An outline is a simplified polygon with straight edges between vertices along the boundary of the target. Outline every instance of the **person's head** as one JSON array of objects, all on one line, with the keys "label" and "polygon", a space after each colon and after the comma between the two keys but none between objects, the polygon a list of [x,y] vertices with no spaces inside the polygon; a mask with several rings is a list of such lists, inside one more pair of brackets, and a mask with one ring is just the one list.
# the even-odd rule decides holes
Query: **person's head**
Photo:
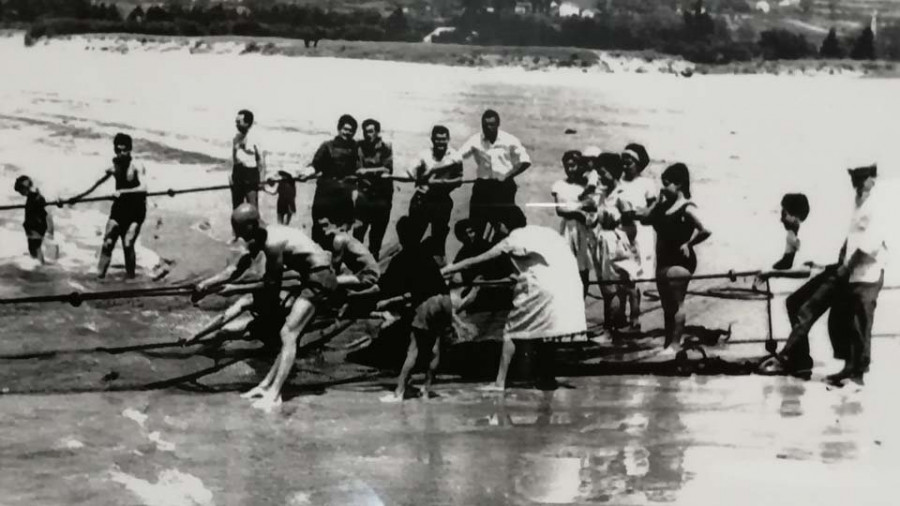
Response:
[{"label": "person's head", "polygon": [[467,217],[457,222],[454,227],[454,234],[458,241],[464,245],[470,245],[476,242],[477,236],[476,231],[472,223]]},{"label": "person's head", "polygon": [[21,195],[24,196],[28,195],[34,187],[34,184],[30,177],[25,175],[20,175],[22,176],[17,177],[14,184],[14,190]]},{"label": "person's head", "polygon": [[623,178],[628,181],[632,180],[638,176],[649,164],[649,156],[645,148],[641,144],[633,143],[629,143],[621,154],[623,166]]},{"label": "person's head", "polygon": [[851,183],[856,191],[857,195],[861,195],[871,190],[874,186],[877,175],[877,164],[871,164],[873,165],[859,167],[848,169],[851,179]]},{"label": "person's head", "polygon": [[343,213],[339,213],[326,217],[322,217],[317,220],[318,225],[322,230],[328,242],[329,245],[338,233],[347,233],[350,229],[353,219]]},{"label": "person's head", "polygon": [[488,109],[483,113],[481,121],[483,134],[489,139],[495,139],[498,135],[500,124],[500,118],[499,113],[492,109]]},{"label": "person's head", "polygon": [[381,127],[380,122],[374,119],[370,118],[363,121],[362,126],[363,136],[366,142],[373,143],[377,142],[380,137]]},{"label": "person's head", "polygon": [[408,216],[403,216],[398,219],[396,226],[396,229],[400,246],[404,249],[412,248],[418,245],[418,239],[411,220]]},{"label": "person's head", "polygon": [[582,171],[582,156],[580,151],[574,150],[569,150],[564,153],[562,157],[562,164],[567,177],[570,180],[574,179],[580,175]]},{"label": "person's head", "polygon": [[114,135],[113,144],[115,156],[115,160],[119,162],[125,162],[130,161],[133,143],[132,138],[130,135],[121,132]]},{"label": "person's head", "polygon": [[523,211],[518,206],[513,206],[506,211],[502,220],[498,224],[497,232],[500,238],[506,237],[515,230],[527,226],[527,219]]},{"label": "person's head", "polygon": [[433,150],[438,153],[445,153],[448,147],[450,140],[450,133],[448,127],[441,125],[435,125],[432,130],[431,135]]},{"label": "person's head", "polygon": [[348,141],[353,139],[356,133],[358,126],[357,120],[352,116],[348,114],[344,114],[339,118],[338,125],[338,135],[343,139]]},{"label": "person's head", "polygon": [[618,183],[622,176],[623,168],[621,156],[615,153],[602,153],[597,159],[598,173],[600,177],[600,184],[606,188],[614,188]]},{"label": "person's head", "polygon": [[797,230],[802,222],[809,216],[810,208],[809,202],[805,194],[799,193],[789,193],[784,195],[781,201],[781,221],[785,228],[791,230]]},{"label": "person's head", "polygon": [[661,177],[663,192],[669,197],[673,199],[677,198],[679,194],[687,198],[691,198],[690,181],[690,174],[687,166],[682,163],[676,163],[666,168]]},{"label": "person's head", "polygon": [[249,243],[253,241],[258,236],[258,232],[264,228],[258,211],[256,207],[249,203],[245,203],[235,208],[231,216],[232,225],[238,237]]},{"label": "person's head", "polygon": [[237,129],[240,133],[246,133],[250,128],[253,124],[254,120],[254,116],[252,112],[248,110],[244,109],[238,112],[235,120],[235,124]]},{"label": "person's head", "polygon": [[618,212],[614,209],[608,209],[604,209],[600,214],[599,221],[602,229],[607,230],[614,230],[620,225],[621,217]]}]

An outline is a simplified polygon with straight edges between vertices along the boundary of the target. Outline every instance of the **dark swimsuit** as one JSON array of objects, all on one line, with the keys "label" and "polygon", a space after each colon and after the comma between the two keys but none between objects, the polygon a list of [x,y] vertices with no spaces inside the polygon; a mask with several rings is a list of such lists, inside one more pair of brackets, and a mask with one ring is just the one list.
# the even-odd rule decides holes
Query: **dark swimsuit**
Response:
[{"label": "dark swimsuit", "polygon": [[698,263],[692,247],[687,258],[681,251],[681,246],[690,241],[695,231],[695,226],[685,210],[690,206],[696,206],[689,201],[671,214],[666,214],[667,208],[656,208],[651,216],[651,220],[657,235],[656,246],[656,261],[658,270],[676,266],[684,267],[692,274],[696,269]]},{"label": "dark swimsuit", "polygon": [[[110,219],[117,222],[120,226],[126,228],[133,223],[141,224],[145,219],[146,215],[146,194],[123,194],[113,202],[110,214]],[[124,170],[114,169],[113,175],[115,179],[116,189],[121,190],[132,189],[140,186],[140,181],[137,176],[133,181],[128,181],[128,172],[132,167]]]}]

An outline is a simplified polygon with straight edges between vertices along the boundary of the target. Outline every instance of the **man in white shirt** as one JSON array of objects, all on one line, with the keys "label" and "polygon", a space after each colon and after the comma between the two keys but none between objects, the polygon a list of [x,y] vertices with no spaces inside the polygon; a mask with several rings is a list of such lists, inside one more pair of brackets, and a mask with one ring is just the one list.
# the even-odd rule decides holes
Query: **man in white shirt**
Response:
[{"label": "man in white shirt", "polygon": [[[235,122],[237,132],[233,139],[232,149],[233,169],[230,179],[233,210],[245,203],[249,203],[258,209],[258,192],[260,188],[261,182],[265,181],[265,154],[256,139],[250,132],[254,122],[254,114],[248,110],[240,110],[237,115]],[[235,231],[235,240],[238,235]]]},{"label": "man in white shirt", "polygon": [[[485,253],[455,263],[441,270],[445,276],[490,262],[501,257],[510,258],[518,278],[514,293],[513,308],[508,315],[503,334],[504,344],[496,382],[482,389],[490,391],[502,391],[505,387],[507,372],[516,349],[515,340],[523,344],[527,342],[540,344],[546,338],[586,333],[585,307],[577,261],[568,244],[556,230],[547,227],[527,226],[524,214],[518,208],[507,214],[507,219],[499,224],[498,234],[507,236]],[[549,367],[542,367],[540,380],[549,380]],[[538,359],[547,359],[543,350],[537,349]]]},{"label": "man in white shirt", "polygon": [[449,225],[453,207],[451,192],[460,186],[462,179],[462,162],[457,152],[449,147],[450,133],[444,125],[435,125],[431,133],[432,147],[421,152],[417,158],[415,166],[408,171],[408,175],[415,179],[416,190],[410,202],[409,212],[412,241],[420,242],[427,228],[431,227],[430,233],[436,248],[431,254],[443,259],[445,255],[446,241],[450,229]]},{"label": "man in white shirt", "polygon": [[846,362],[845,367],[839,372],[828,377],[828,382],[840,387],[848,379],[857,387],[862,386],[864,373],[868,371],[872,323],[877,297],[883,282],[883,271],[887,253],[884,214],[879,207],[881,198],[872,193],[877,174],[877,167],[873,165],[848,170],[856,193],[855,207],[848,236],[836,264],[826,266],[825,270],[806,283],[787,299],[787,305],[793,331],[782,349],[774,358],[766,360],[760,367],[760,373],[775,374],[789,373],[807,375],[812,368],[812,360],[809,354],[808,334],[815,322],[829,309],[828,330],[835,357]]},{"label": "man in white shirt", "polygon": [[473,186],[470,201],[470,218],[479,236],[483,237],[488,224],[495,224],[504,220],[504,216],[515,204],[517,186],[514,178],[528,169],[531,165],[531,161],[524,147],[516,137],[500,129],[500,117],[496,111],[489,109],[482,114],[482,133],[474,135],[463,144],[459,151],[461,158],[473,157],[477,166],[477,180]]},{"label": "man in white shirt", "polygon": [[863,377],[868,370],[871,358],[871,332],[878,295],[883,285],[884,271],[887,258],[887,219],[883,198],[874,188],[877,177],[877,165],[849,169],[853,186],[856,191],[854,209],[847,238],[841,250],[836,275],[843,282],[833,303],[829,320],[829,330],[836,358],[844,360],[846,364],[841,371],[828,377],[829,383],[842,387],[846,379],[855,389],[864,386]]}]

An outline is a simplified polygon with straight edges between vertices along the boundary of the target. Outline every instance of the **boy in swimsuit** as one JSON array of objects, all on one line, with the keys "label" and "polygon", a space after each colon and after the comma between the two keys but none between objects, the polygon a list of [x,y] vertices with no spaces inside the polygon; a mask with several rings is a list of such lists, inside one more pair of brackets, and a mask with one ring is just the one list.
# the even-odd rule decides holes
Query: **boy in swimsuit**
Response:
[{"label": "boy in swimsuit", "polygon": [[42,247],[45,237],[51,242],[54,237],[54,223],[51,214],[47,212],[45,199],[29,176],[22,175],[17,178],[14,184],[15,191],[26,198],[25,209],[25,218],[23,224],[25,231],[30,256],[38,260],[42,263],[46,263]]},{"label": "boy in swimsuit", "polygon": [[113,178],[116,186],[115,199],[112,204],[101,249],[97,270],[98,279],[105,278],[116,243],[121,237],[127,278],[134,278],[136,274],[136,259],[135,246],[143,223],[146,217],[146,172],[144,167],[132,160],[132,137],[123,133],[117,133],[113,140],[114,150],[113,166],[106,170],[105,174],[86,191],[70,199],[68,203],[73,204],[93,192],[108,179]]}]

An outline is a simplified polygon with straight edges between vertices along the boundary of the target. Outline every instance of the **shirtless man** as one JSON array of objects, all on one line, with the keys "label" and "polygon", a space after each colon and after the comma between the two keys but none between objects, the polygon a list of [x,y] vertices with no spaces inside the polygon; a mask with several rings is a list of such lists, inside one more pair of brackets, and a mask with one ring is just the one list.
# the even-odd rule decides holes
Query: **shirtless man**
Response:
[{"label": "shirtless man", "polygon": [[[254,260],[261,253],[265,255],[266,264],[264,296],[275,298],[279,293],[284,270],[292,270],[303,276],[303,285],[316,291],[318,295],[326,297],[335,293],[338,286],[337,278],[332,268],[330,255],[300,230],[278,225],[267,226],[263,224],[256,208],[249,204],[242,204],[232,213],[232,224],[239,237],[247,243],[248,251],[237,262],[218,274],[198,284],[195,288],[194,300],[199,300],[230,282],[236,280],[250,268]],[[256,387],[241,396],[255,401],[252,406],[267,410],[278,407],[281,403],[281,390],[294,363],[298,338],[315,314],[316,308],[308,298],[299,295],[291,305],[290,310],[280,331],[281,349],[277,359],[266,376]]]},{"label": "shirtless man", "polygon": [[[332,267],[338,275],[338,282],[345,289],[344,293],[354,300],[360,300],[365,299],[374,302],[374,298],[379,292],[380,267],[373,254],[358,240],[351,235],[352,217],[348,215],[337,215],[331,218],[326,217],[318,218],[317,223],[323,234],[322,247],[332,255]],[[343,266],[349,270],[349,274],[341,274]]]},{"label": "shirtless man", "polygon": [[98,279],[105,278],[117,240],[121,237],[127,278],[135,278],[136,260],[135,245],[143,223],[146,217],[146,172],[143,166],[134,162],[131,155],[132,147],[132,137],[123,133],[117,133],[113,142],[115,154],[112,165],[98,181],[86,191],[68,200],[70,205],[90,194],[111,177],[115,180],[116,190],[101,249],[97,270]]}]

